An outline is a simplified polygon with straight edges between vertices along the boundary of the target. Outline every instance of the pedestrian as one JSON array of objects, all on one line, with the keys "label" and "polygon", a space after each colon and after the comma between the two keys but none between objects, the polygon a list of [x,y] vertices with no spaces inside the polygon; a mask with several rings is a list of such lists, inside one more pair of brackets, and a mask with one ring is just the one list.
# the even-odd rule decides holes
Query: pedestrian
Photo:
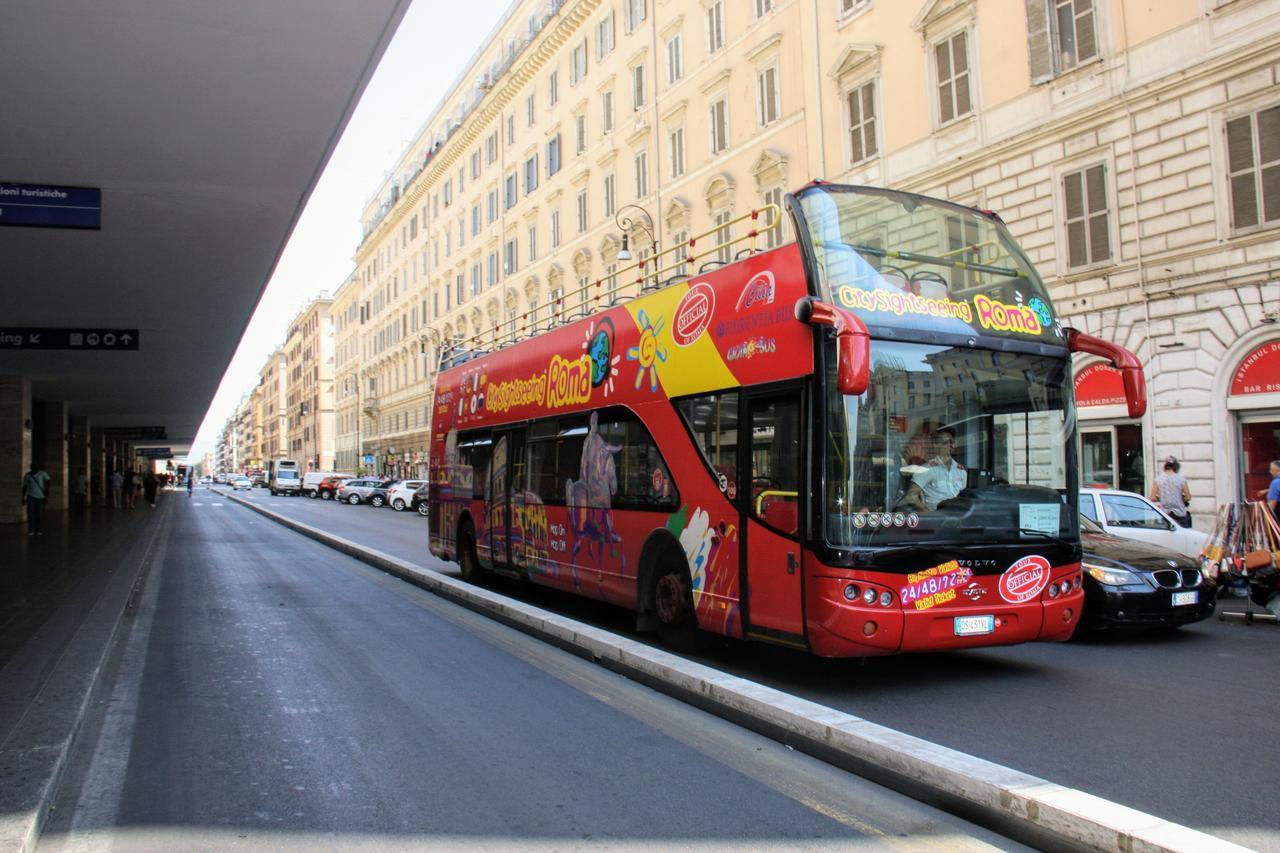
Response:
[{"label": "pedestrian", "polygon": [[27,506],[28,536],[42,536],[41,525],[44,508],[44,503],[49,493],[51,477],[38,462],[33,461],[28,472],[24,476],[22,486],[22,496]]},{"label": "pedestrian", "polygon": [[1159,505],[1176,523],[1185,528],[1192,527],[1192,519],[1188,508],[1191,500],[1191,495],[1186,478],[1179,473],[1181,463],[1173,456],[1169,456],[1164,460],[1162,473],[1156,477],[1151,490],[1151,500]]},{"label": "pedestrian", "polygon": [[1269,488],[1264,490],[1260,490],[1255,494],[1258,499],[1266,501],[1268,507],[1275,516],[1280,509],[1280,459],[1270,461],[1269,473],[1272,478]]},{"label": "pedestrian", "polygon": [[118,469],[114,469],[109,477],[109,485],[111,497],[111,505],[115,508],[120,508],[122,492],[124,485],[124,477]]},{"label": "pedestrian", "polygon": [[126,469],[123,479],[123,495],[126,507],[131,509],[135,507],[136,496],[137,478],[133,469],[131,467]]},{"label": "pedestrian", "polygon": [[143,475],[143,487],[145,494],[145,500],[152,507],[156,506],[157,491],[159,486],[159,480],[153,471],[149,470]]},{"label": "pedestrian", "polygon": [[80,511],[87,509],[88,503],[88,478],[83,467],[77,469],[77,473],[72,480],[71,486],[72,498],[72,504],[74,508]]},{"label": "pedestrian", "polygon": [[186,489],[189,499],[192,495],[193,491],[193,475],[188,474],[186,481]]}]

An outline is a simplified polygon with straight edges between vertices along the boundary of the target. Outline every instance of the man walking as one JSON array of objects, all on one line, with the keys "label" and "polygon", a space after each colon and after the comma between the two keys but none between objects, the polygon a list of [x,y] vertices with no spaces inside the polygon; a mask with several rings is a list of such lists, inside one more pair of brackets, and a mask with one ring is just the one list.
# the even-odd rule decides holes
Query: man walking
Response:
[{"label": "man walking", "polygon": [[124,484],[124,477],[118,469],[114,469],[110,475],[109,479],[111,498],[111,505],[115,508],[121,508],[121,496]]},{"label": "man walking", "polygon": [[44,504],[49,492],[50,475],[44,471],[41,465],[33,461],[28,472],[23,478],[22,495],[27,507],[28,536],[39,536],[43,534],[40,529],[43,514]]}]

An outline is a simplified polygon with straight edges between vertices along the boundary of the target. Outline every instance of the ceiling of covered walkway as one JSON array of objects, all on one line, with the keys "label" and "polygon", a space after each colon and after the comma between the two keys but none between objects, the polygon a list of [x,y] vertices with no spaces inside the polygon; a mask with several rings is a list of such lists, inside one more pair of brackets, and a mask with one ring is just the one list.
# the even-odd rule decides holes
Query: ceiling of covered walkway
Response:
[{"label": "ceiling of covered walkway", "polygon": [[189,447],[292,229],[410,0],[3,0],[0,17],[0,183],[97,188],[101,190],[101,228],[0,227],[0,326],[139,329],[138,351],[19,351],[0,345],[0,373],[29,376],[34,398],[66,401],[71,415],[86,415],[95,426],[163,425],[175,450]]}]

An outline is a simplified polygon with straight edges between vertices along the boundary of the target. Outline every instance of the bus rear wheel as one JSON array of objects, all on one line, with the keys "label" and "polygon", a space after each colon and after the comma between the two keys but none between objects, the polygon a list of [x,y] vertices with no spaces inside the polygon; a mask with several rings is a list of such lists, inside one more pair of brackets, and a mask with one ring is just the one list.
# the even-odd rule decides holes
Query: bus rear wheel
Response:
[{"label": "bus rear wheel", "polygon": [[654,575],[652,597],[657,635],[664,644],[676,650],[687,651],[701,647],[706,637],[698,628],[693,602],[691,585],[687,569],[672,559],[660,565]]}]

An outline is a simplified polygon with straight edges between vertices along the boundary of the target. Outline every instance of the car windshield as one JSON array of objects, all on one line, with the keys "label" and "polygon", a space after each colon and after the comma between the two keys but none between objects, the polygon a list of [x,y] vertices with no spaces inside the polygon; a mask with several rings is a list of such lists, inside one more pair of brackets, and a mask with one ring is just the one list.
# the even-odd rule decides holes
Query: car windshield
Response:
[{"label": "car windshield", "polygon": [[813,257],[820,297],[855,313],[877,336],[935,341],[938,334],[993,336],[1064,345],[1064,334],[1043,283],[1004,225],[995,217],[973,209],[917,195],[875,188],[822,184],[808,187],[796,194],[807,228],[801,240]]},{"label": "car windshield", "polygon": [[1012,544],[1077,537],[1077,482],[1069,362],[1066,358],[877,340],[872,347],[871,384],[864,396],[842,396],[836,388],[834,347],[828,359],[826,428],[824,442],[828,542],[836,547],[893,546],[933,543]]}]

